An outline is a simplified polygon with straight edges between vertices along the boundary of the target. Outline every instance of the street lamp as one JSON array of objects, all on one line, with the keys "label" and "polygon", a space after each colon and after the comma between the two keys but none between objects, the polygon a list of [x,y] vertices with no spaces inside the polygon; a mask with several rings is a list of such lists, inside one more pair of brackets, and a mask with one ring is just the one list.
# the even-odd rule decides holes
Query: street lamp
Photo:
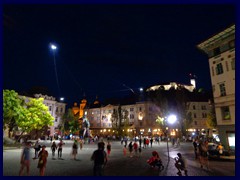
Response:
[{"label": "street lamp", "polygon": [[60,95],[60,88],[58,78],[57,69],[56,64],[55,51],[57,50],[57,46],[56,45],[51,43],[50,46],[51,49],[53,53],[54,62],[55,72],[56,78],[58,89],[59,97]]},{"label": "street lamp", "polygon": [[[174,124],[175,123],[177,119],[176,115],[169,115],[166,120],[167,120],[167,124]],[[168,126],[166,129],[167,131],[167,135],[166,133],[167,137],[167,144],[168,158],[168,163],[170,160],[169,152],[168,137]]]}]

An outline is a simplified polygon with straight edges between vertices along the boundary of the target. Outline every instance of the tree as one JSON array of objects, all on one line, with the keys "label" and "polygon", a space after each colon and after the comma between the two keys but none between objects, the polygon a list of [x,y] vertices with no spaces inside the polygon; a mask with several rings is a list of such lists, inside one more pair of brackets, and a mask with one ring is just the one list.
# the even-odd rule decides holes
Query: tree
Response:
[{"label": "tree", "polygon": [[217,121],[216,117],[215,108],[213,104],[211,105],[211,109],[208,115],[207,114],[207,119],[206,124],[209,129],[208,130],[208,136],[212,134],[210,133],[209,132],[210,129],[215,129],[217,126]]},{"label": "tree", "polygon": [[157,116],[156,122],[159,123],[162,128],[163,128],[167,125],[165,121],[166,121],[166,117],[173,113],[176,114],[178,121],[178,125],[177,125],[181,130],[182,133],[185,133],[186,127],[185,125],[187,124],[186,121],[191,119],[187,119],[187,104],[188,98],[187,98],[189,93],[185,88],[180,85],[175,89],[174,87],[173,87],[168,90],[165,90],[163,86],[158,89],[159,90],[149,92],[148,96],[153,103],[158,107],[156,110],[156,118]]},{"label": "tree", "polygon": [[44,99],[42,98],[37,99],[33,98],[32,98],[27,102],[25,104],[23,108],[22,106],[22,109],[21,114],[20,114],[18,119],[16,119],[17,126],[19,127],[22,133],[21,134],[19,138],[19,140],[24,132],[29,133],[34,130],[38,131],[39,130],[44,130],[46,127],[51,126],[53,125],[53,121],[54,119],[51,114],[50,114],[47,106],[43,103]]},{"label": "tree", "polygon": [[63,115],[63,119],[60,125],[60,129],[65,133],[63,134],[69,135],[71,130],[72,133],[78,132],[76,131],[79,131],[80,127],[78,126],[80,126],[78,121],[78,117],[76,116],[74,116],[74,114],[71,108],[69,108],[67,112]]},{"label": "tree", "polygon": [[8,137],[11,137],[11,132],[15,129],[13,128],[17,128],[17,124],[16,121],[23,112],[21,111],[25,110],[22,108],[23,101],[19,98],[18,93],[13,90],[3,90],[3,125],[4,131],[7,127],[8,129]]}]

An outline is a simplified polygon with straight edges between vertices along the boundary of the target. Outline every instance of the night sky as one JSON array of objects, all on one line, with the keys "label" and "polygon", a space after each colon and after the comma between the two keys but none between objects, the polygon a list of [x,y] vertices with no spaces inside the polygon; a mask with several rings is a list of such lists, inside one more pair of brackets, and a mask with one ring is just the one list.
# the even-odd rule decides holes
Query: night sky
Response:
[{"label": "night sky", "polygon": [[[89,101],[93,101],[97,95],[100,100],[110,97],[125,95],[131,93],[130,88],[136,93],[141,86],[145,88],[153,85],[174,82],[189,84],[189,72],[197,75],[197,88],[211,89],[211,84],[208,61],[208,57],[195,46],[235,23],[236,23],[236,11],[233,5],[222,4],[191,5],[129,4],[108,5],[104,4],[44,5],[25,4],[21,5],[5,5],[3,7],[4,22],[3,31],[3,89],[13,89],[19,92],[26,91],[34,86],[40,86],[47,87],[54,97],[63,96],[70,107],[76,102],[80,102],[84,94]],[[49,46],[51,42],[56,44],[58,48],[55,55],[57,75],[60,89],[58,88],[55,70],[53,53]]]}]

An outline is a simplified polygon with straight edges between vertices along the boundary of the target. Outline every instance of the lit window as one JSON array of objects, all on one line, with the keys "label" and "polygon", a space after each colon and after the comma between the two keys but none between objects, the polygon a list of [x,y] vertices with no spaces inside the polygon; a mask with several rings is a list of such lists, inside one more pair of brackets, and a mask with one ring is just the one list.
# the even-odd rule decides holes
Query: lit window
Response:
[{"label": "lit window", "polygon": [[223,107],[221,107],[222,116],[223,120],[230,120],[231,119],[229,107],[227,106]]}]

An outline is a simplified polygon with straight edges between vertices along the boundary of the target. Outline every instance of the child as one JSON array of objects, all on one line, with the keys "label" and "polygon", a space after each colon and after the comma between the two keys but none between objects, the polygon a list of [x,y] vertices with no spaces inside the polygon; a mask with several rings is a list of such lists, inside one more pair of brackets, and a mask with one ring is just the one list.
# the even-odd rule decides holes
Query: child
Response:
[{"label": "child", "polygon": [[126,156],[127,154],[127,150],[126,145],[124,145],[123,150],[123,155]]},{"label": "child", "polygon": [[148,164],[153,168],[155,168],[155,166],[158,166],[160,170],[161,166],[163,170],[163,167],[162,162],[158,153],[156,152],[158,151],[153,151],[152,153],[152,157],[148,160],[147,161]]}]

